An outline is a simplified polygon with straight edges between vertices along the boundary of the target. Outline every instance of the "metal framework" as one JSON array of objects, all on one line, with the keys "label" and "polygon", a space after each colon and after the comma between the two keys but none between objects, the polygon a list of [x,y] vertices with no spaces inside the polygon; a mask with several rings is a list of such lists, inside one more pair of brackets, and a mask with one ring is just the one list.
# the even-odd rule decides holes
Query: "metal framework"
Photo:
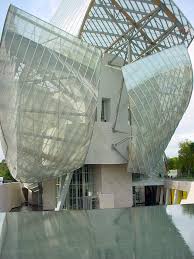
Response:
[{"label": "metal framework", "polygon": [[184,43],[188,47],[194,36],[194,31],[191,25],[179,9],[172,0],[96,0],[92,0],[89,6],[79,33],[79,37],[86,41],[94,46],[104,49],[104,51],[115,55],[111,61],[110,59],[110,64],[114,64],[113,62],[118,55],[123,59],[124,64],[139,59],[140,57],[154,53],[170,47]]}]

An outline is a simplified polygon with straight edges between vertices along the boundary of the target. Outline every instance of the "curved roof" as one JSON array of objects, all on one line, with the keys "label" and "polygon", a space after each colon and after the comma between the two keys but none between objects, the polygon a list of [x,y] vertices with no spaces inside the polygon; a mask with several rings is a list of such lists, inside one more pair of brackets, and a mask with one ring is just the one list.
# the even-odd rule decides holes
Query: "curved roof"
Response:
[{"label": "curved roof", "polygon": [[188,47],[194,37],[194,31],[191,25],[180,10],[172,0],[91,0],[79,33],[79,37],[93,45],[103,49],[106,52],[112,53],[123,58],[126,62],[136,60],[143,56],[166,49],[175,45],[184,44]]}]

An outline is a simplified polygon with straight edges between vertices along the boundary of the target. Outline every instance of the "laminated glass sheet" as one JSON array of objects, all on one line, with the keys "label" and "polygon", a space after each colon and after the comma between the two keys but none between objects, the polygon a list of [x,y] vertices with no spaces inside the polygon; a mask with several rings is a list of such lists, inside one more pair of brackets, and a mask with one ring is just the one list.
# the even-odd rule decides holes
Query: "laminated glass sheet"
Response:
[{"label": "laminated glass sheet", "polygon": [[93,130],[98,94],[98,88],[101,52],[98,49],[63,31],[13,6],[10,6],[5,23],[1,42],[0,55],[0,116],[1,140],[6,160],[13,177],[23,182],[39,182],[47,178],[56,177],[74,170],[81,167],[84,163]]},{"label": "laminated glass sheet", "polygon": [[3,236],[3,240],[1,252],[1,259],[30,259],[34,258],[39,259],[45,258],[50,259],[68,258],[95,259],[127,259],[131,258],[142,259],[142,258],[149,259],[153,258],[160,259],[192,259],[194,256],[194,241],[193,237],[194,227],[194,205],[185,205],[181,206],[166,206],[146,207],[119,209],[111,209],[83,211],[40,212],[7,213],[4,222],[5,232]]},{"label": "laminated glass sheet", "polygon": [[162,173],[162,166],[160,166],[161,170],[158,167],[158,163],[162,161],[163,154],[189,103],[193,87],[193,79],[192,66],[187,49],[184,45],[179,45],[141,59],[122,68],[123,74],[129,97],[129,103],[131,116],[132,132],[132,137],[133,137],[131,146],[130,159],[133,165],[134,172],[138,173],[142,173],[150,175],[157,173]]}]

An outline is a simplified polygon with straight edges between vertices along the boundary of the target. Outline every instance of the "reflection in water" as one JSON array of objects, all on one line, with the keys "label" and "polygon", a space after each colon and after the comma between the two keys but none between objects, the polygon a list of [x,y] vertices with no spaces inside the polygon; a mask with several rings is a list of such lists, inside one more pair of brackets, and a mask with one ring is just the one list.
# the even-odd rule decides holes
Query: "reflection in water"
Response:
[{"label": "reflection in water", "polygon": [[163,259],[186,258],[190,259],[194,248],[194,244],[191,238],[194,216],[189,213],[185,206],[171,206],[163,207],[160,206],[156,207],[146,207],[127,209],[110,209],[86,211],[39,212],[6,213],[6,236],[4,237],[2,250],[1,259],[19,258],[34,258],[38,259],[47,258],[57,258],[109,259],[126,259],[130,258],[141,259],[159,258]]},{"label": "reflection in water", "polygon": [[190,206],[189,205],[185,206],[182,206],[182,208],[186,215],[187,214],[191,214],[189,215],[194,216],[194,206]]},{"label": "reflection in water", "polygon": [[189,247],[193,255],[194,255],[194,205],[184,205],[180,206],[167,206],[166,210],[167,214],[171,216],[172,217],[172,221],[175,226],[182,237],[184,241]]},{"label": "reflection in water", "polygon": [[1,251],[3,243],[5,236],[5,225],[6,227],[5,221],[6,213],[0,213],[0,254],[1,256]]}]

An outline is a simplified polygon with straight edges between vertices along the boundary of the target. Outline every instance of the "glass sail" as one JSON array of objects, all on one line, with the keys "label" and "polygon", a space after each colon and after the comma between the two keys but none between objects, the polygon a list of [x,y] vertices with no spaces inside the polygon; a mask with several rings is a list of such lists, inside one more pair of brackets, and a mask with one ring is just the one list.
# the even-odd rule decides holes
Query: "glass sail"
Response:
[{"label": "glass sail", "polygon": [[47,178],[56,177],[74,170],[82,166],[84,163],[91,137],[95,118],[95,113],[97,102],[101,52],[94,47],[67,33],[13,6],[10,6],[5,23],[1,42],[0,55],[0,104],[1,138],[4,154],[10,170],[14,178],[23,182],[37,182]]},{"label": "glass sail", "polygon": [[130,112],[131,112],[132,135],[131,159],[133,166],[135,172],[151,175],[156,173],[157,165],[162,159],[163,154],[189,103],[193,87],[193,79],[192,66],[187,49],[184,45],[179,45],[141,59],[122,68],[123,74],[129,97]]}]

